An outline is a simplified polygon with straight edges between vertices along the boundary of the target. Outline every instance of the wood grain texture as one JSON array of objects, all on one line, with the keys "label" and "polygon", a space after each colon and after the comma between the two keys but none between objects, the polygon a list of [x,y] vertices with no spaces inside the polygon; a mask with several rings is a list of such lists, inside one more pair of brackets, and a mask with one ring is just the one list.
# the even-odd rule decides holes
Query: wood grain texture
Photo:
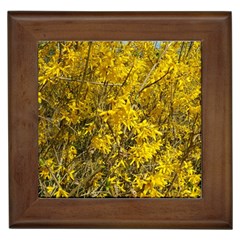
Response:
[{"label": "wood grain texture", "polygon": [[[231,12],[223,12],[117,12],[8,12],[9,84],[9,180],[10,228],[17,228],[117,228],[191,228],[232,229],[232,146],[231,65]],[[38,199],[38,154],[37,135],[38,111],[37,94],[38,90],[37,63],[37,42],[41,40],[198,40],[202,41],[202,140],[203,158],[202,162],[203,180],[203,195],[201,199]]]}]

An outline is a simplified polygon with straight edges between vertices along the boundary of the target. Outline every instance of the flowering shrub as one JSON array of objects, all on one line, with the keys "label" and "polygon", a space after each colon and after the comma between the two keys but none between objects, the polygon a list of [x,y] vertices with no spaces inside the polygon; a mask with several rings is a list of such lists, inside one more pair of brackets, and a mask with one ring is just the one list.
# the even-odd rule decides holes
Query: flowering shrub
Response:
[{"label": "flowering shrub", "polygon": [[38,75],[39,89],[38,93],[39,111],[39,143],[39,197],[155,197],[194,198],[201,197],[201,42],[179,42],[121,41],[106,42],[102,41],[91,42],[87,41],[79,42],[75,41],[57,42],[48,42],[39,42],[38,53],[38,63],[39,71]]}]

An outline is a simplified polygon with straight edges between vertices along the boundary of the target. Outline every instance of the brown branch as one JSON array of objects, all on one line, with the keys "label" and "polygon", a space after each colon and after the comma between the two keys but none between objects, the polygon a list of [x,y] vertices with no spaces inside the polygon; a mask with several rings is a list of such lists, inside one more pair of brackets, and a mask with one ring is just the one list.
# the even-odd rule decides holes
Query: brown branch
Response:
[{"label": "brown branch", "polygon": [[165,54],[169,47],[171,46],[172,42],[168,44],[161,55],[159,57],[157,61],[153,66],[144,80],[139,91],[139,93],[142,92],[142,91],[145,87],[145,85],[150,77],[152,73],[160,63],[162,59],[162,58]]},{"label": "brown branch", "polygon": [[139,92],[139,94],[144,90],[149,87],[150,87],[155,84],[162,80],[169,72],[170,67],[167,72],[161,77],[152,83],[149,84],[142,88]]},{"label": "brown branch", "polygon": [[58,187],[61,188],[61,186],[57,179],[56,178],[50,167],[46,164],[47,165],[45,165],[52,176]]},{"label": "brown branch", "polygon": [[106,82],[96,82],[88,81],[76,80],[69,78],[63,77],[59,77],[60,80],[65,80],[71,82],[78,82],[83,83],[81,82],[92,84],[98,85],[102,85],[107,87],[108,86],[122,86],[122,83],[107,83],[106,85]]},{"label": "brown branch", "polygon": [[184,44],[184,42],[182,42],[180,51],[179,55],[178,62],[180,62],[183,50]]},{"label": "brown branch", "polygon": [[78,183],[78,185],[73,189],[72,190],[69,194],[69,197],[71,197],[78,191],[80,187],[85,187],[89,188],[91,186],[92,182],[93,179],[96,174],[102,171],[103,167],[102,169],[102,166],[101,166],[98,168],[91,174],[87,177],[85,179],[82,183],[83,184]]},{"label": "brown branch", "polygon": [[[189,139],[188,144],[189,145],[185,152],[180,161],[180,171],[181,169],[181,168],[183,164],[184,160],[185,160],[189,153],[195,145],[193,143],[193,138],[195,135],[193,131]],[[165,194],[165,197],[167,197],[169,193],[172,189],[174,184],[178,177],[178,173],[176,172],[175,171],[174,176],[172,182],[171,181],[170,185]],[[193,128],[197,120],[198,116],[199,115],[197,115],[193,123]]]},{"label": "brown branch", "polygon": [[82,87],[86,77],[88,65],[89,63],[90,54],[92,45],[92,42],[89,42],[88,54],[87,57],[85,66],[83,76],[81,80],[81,81],[78,91],[78,97],[82,89]]}]

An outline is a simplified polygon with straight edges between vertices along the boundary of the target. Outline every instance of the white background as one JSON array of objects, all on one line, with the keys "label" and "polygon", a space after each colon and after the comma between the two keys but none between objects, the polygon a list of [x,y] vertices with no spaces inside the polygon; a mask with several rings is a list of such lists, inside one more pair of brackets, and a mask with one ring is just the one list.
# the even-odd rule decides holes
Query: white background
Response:
[{"label": "white background", "polygon": [[[60,240],[68,238],[77,239],[125,239],[149,240],[160,239],[196,240],[210,239],[223,240],[240,239],[240,161],[239,147],[240,137],[240,52],[240,2],[236,0],[203,0],[199,1],[189,0],[129,0],[90,0],[86,1],[76,0],[41,0],[35,1],[27,0],[0,0],[0,99],[0,191],[0,238],[5,240],[20,239],[28,240],[32,239],[36,240],[40,239],[43,240],[53,239]],[[232,11],[233,29],[233,144],[233,161],[234,165],[233,169],[234,183],[234,230],[86,230],[76,229],[72,230],[60,229],[40,230],[32,229],[8,229],[8,148],[7,115],[8,115],[7,102],[7,10],[40,10],[47,11],[52,10],[81,11]]]}]

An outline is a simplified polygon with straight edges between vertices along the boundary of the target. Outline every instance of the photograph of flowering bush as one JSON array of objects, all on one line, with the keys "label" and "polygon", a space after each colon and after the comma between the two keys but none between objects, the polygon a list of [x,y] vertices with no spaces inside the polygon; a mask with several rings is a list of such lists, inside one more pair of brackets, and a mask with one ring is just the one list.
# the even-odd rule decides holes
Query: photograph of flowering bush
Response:
[{"label": "photograph of flowering bush", "polygon": [[38,127],[39,171],[39,198],[198,198],[202,196],[201,182],[202,178],[201,156],[201,42],[197,41],[40,41],[38,45],[38,102],[39,106]]}]

